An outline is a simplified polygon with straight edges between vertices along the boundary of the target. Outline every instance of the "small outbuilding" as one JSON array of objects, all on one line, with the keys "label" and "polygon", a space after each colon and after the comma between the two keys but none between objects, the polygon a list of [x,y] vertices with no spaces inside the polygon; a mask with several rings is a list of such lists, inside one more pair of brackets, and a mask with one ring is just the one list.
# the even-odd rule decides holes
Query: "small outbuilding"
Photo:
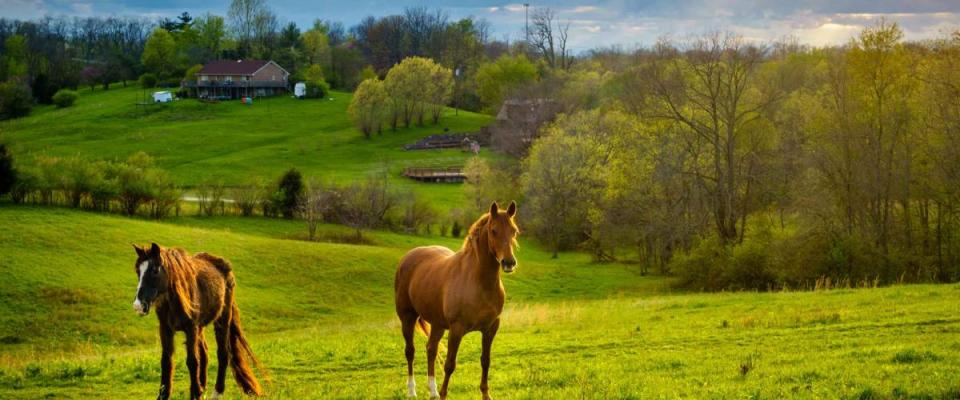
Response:
[{"label": "small outbuilding", "polygon": [[303,82],[299,82],[295,84],[294,91],[294,96],[298,98],[303,98],[306,96],[306,92],[307,88],[305,83]]},{"label": "small outbuilding", "polygon": [[155,103],[164,103],[173,101],[172,94],[168,91],[159,91],[153,93],[153,99]]}]

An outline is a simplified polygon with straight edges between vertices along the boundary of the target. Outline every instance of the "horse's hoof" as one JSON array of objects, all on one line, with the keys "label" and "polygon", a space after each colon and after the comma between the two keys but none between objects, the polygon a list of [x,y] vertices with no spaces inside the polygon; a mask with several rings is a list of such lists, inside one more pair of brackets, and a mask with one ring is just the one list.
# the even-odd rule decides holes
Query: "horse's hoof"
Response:
[{"label": "horse's hoof", "polygon": [[214,391],[212,396],[211,399],[212,400],[220,400],[223,395],[222,393],[215,391]]}]

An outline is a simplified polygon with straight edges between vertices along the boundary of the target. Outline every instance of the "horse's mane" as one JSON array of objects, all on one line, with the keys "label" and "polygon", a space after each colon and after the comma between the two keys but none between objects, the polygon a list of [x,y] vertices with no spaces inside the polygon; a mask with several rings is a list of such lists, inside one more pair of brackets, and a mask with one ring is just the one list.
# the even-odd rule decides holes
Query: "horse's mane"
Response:
[{"label": "horse's mane", "polygon": [[195,310],[191,288],[195,285],[198,268],[190,255],[184,250],[180,248],[161,248],[160,254],[161,264],[167,276],[170,294],[174,297],[173,301],[179,305],[182,310],[187,316],[192,317]]}]

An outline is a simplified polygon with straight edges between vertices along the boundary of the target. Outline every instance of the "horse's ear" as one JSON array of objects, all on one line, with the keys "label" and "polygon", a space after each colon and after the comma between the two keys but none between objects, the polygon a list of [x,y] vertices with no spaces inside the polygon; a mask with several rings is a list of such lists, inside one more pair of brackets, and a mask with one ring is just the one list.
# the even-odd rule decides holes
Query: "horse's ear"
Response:
[{"label": "horse's ear", "polygon": [[515,216],[517,210],[517,206],[515,202],[516,201],[511,201],[510,205],[508,207],[507,212],[508,216],[512,217]]},{"label": "horse's ear", "polygon": [[498,214],[499,210],[498,204],[495,200],[491,205],[490,211],[490,215],[492,216],[496,216]]},{"label": "horse's ear", "polygon": [[150,255],[155,257],[159,257],[160,253],[160,248],[158,244],[152,242],[150,251]]},{"label": "horse's ear", "polygon": [[138,256],[138,257],[142,258],[145,256],[145,252],[144,249],[135,244],[132,244],[132,245],[136,252]]}]

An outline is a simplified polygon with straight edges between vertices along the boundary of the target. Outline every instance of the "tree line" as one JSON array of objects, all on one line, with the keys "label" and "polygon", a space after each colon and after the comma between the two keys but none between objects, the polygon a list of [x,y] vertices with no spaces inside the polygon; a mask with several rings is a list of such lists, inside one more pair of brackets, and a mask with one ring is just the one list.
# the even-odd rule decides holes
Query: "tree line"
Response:
[{"label": "tree line", "polygon": [[676,275],[688,286],[703,289],[764,289],[810,285],[821,277],[852,282],[953,281],[960,279],[960,146],[960,31],[932,41],[906,42],[898,25],[883,20],[842,46],[820,48],[801,45],[792,40],[761,45],[729,33],[715,33],[681,41],[662,40],[650,47],[628,52],[617,49],[597,49],[581,59],[561,80],[542,79],[532,84],[531,98],[548,97],[560,103],[560,113],[542,129],[519,166],[472,165],[478,183],[471,183],[473,196],[503,200],[523,196],[527,205],[522,216],[527,233],[556,251],[578,248],[592,252],[597,260],[636,259],[643,268]]},{"label": "tree line", "polygon": [[566,30],[548,8],[535,13],[531,42],[511,43],[492,39],[491,27],[485,20],[468,17],[453,21],[441,10],[431,11],[423,7],[408,7],[401,14],[378,17],[367,17],[349,29],[339,22],[319,19],[304,29],[293,23],[283,23],[265,0],[232,0],[225,15],[208,14],[193,16],[187,13],[153,20],[139,17],[50,17],[29,21],[0,18],[0,77],[3,98],[16,99],[10,107],[1,107],[0,114],[5,118],[26,115],[31,103],[51,104],[57,90],[85,86],[107,90],[113,84],[137,81],[177,88],[183,79],[191,80],[204,62],[219,59],[259,59],[274,60],[290,72],[294,80],[302,80],[342,90],[352,90],[372,75],[385,78],[391,68],[410,57],[426,57],[454,73],[450,100],[458,107],[476,111],[494,106],[488,98],[483,104],[476,77],[483,65],[510,53],[521,53],[550,67],[569,68],[574,60],[566,48]]}]

